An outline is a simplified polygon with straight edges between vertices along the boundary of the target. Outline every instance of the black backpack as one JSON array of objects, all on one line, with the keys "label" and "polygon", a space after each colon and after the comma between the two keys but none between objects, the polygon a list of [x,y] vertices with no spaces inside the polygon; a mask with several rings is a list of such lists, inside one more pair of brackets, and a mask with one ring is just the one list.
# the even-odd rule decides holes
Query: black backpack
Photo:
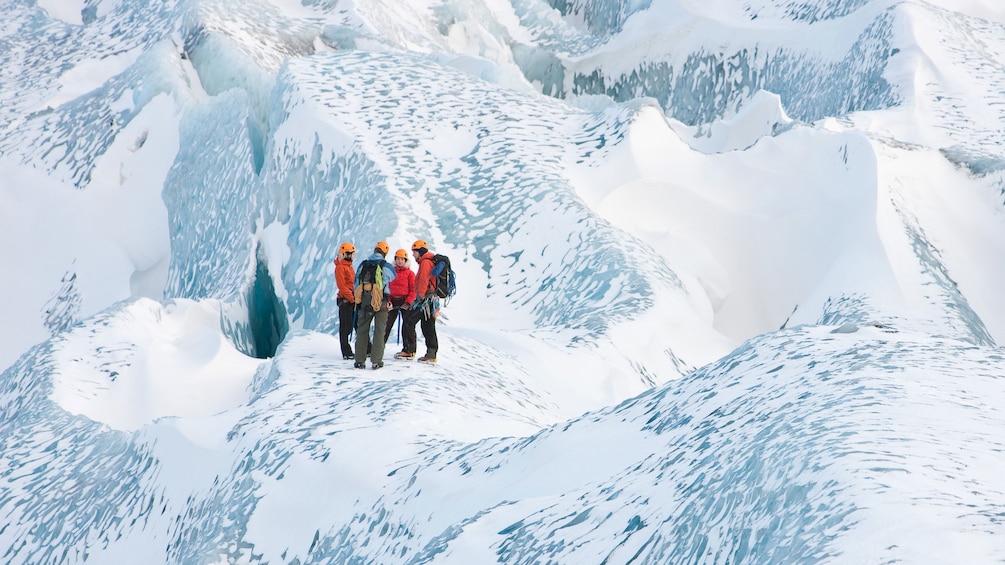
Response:
[{"label": "black backpack", "polygon": [[366,260],[360,264],[358,276],[359,278],[359,284],[354,288],[355,300],[356,305],[364,305],[367,309],[375,312],[380,310],[382,306],[383,291],[383,267],[387,262],[383,260]]},{"label": "black backpack", "polygon": [[377,282],[377,271],[382,268],[387,261],[365,260],[360,264],[359,271],[359,279],[360,283],[373,283]]},{"label": "black backpack", "polygon": [[456,292],[456,285],[455,276],[448,257],[437,253],[432,259],[434,266],[431,272],[431,280],[435,282],[434,292],[436,296],[442,299],[446,299],[452,297]]}]

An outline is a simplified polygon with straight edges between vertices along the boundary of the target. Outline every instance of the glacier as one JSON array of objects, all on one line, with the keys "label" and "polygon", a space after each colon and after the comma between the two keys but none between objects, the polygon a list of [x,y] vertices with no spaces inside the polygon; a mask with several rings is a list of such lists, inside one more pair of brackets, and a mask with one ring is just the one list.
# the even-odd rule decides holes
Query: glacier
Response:
[{"label": "glacier", "polygon": [[[1005,12],[988,0],[367,0],[69,0],[13,0],[0,7],[0,260],[5,268],[0,344],[0,559],[8,563],[606,563],[1000,562],[1005,556],[1005,434],[1005,296],[1005,113]],[[341,241],[406,248],[419,237],[452,258],[460,289],[440,317],[441,362],[432,368],[392,361],[379,371],[356,371],[340,354],[332,260]]]}]

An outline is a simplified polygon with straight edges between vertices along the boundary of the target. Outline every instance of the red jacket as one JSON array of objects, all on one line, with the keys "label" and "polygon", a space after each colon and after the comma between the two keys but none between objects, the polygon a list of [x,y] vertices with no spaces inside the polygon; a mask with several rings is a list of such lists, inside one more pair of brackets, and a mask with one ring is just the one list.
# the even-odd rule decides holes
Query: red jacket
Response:
[{"label": "red jacket", "polygon": [[414,300],[415,292],[415,273],[407,266],[401,267],[395,266],[396,277],[389,283],[390,297],[395,298],[404,297],[406,306]]},{"label": "red jacket", "polygon": [[335,277],[338,290],[338,297],[354,302],[354,296],[353,287],[355,276],[355,272],[351,261],[343,259],[335,259]]},{"label": "red jacket", "polygon": [[427,253],[419,257],[418,266],[419,264],[418,272],[416,276],[415,289],[415,296],[419,299],[425,297],[427,293],[435,288],[435,281],[431,281],[431,271],[434,266],[433,257],[436,255],[431,251],[427,251]]}]

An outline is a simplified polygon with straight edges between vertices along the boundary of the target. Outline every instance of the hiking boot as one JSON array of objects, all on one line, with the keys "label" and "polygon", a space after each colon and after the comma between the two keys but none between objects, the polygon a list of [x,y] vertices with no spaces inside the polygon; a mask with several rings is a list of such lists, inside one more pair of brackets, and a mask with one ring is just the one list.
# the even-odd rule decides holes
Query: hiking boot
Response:
[{"label": "hiking boot", "polygon": [[365,362],[354,362],[354,368],[359,369],[365,369]]},{"label": "hiking boot", "polygon": [[352,360],[354,359],[354,355],[352,354],[348,354],[350,355],[344,355],[343,358],[345,360]]},{"label": "hiking boot", "polygon": [[372,369],[375,370],[382,368],[384,364],[381,360],[380,362],[376,362],[372,363]]},{"label": "hiking boot", "polygon": [[411,353],[403,351],[400,352],[394,354],[395,359],[411,360],[415,358],[415,353]]},{"label": "hiking boot", "polygon": [[437,363],[437,359],[434,357],[424,356],[420,358],[419,357],[418,362],[422,363],[435,364]]}]

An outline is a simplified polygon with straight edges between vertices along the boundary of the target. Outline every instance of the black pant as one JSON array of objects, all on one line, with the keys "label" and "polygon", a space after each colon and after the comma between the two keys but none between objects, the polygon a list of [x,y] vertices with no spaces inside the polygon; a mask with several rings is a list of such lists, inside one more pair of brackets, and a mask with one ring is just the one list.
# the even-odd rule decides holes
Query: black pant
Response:
[{"label": "black pant", "polygon": [[404,351],[411,353],[415,353],[417,348],[417,339],[415,327],[419,322],[424,339],[426,348],[426,357],[436,358],[438,347],[438,340],[435,326],[436,318],[430,315],[428,319],[425,318],[423,309],[419,309],[404,311],[407,314],[403,317],[402,334],[403,342],[405,346]]},{"label": "black pant", "polygon": [[339,334],[342,353],[344,357],[350,357],[354,354],[350,345],[349,337],[353,329],[353,319],[355,307],[354,303],[343,298],[337,298],[339,314]]},{"label": "black pant", "polygon": [[400,326],[402,335],[403,351],[410,351],[414,352],[415,346],[414,327],[413,329],[410,350],[408,338],[404,329],[404,321],[408,311],[402,308],[405,298],[403,297],[392,297],[391,302],[391,310],[389,311],[384,339],[386,344],[400,315]]}]

